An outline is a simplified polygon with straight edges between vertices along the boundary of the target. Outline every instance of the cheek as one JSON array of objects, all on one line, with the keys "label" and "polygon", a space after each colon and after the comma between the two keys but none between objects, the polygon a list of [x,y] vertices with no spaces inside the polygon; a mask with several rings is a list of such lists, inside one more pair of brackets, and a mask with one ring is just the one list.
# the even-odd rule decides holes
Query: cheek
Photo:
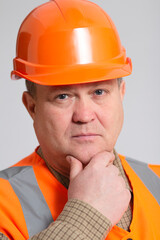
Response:
[{"label": "cheek", "polygon": [[123,121],[123,108],[122,103],[120,100],[115,102],[114,101],[114,105],[112,100],[111,103],[111,104],[106,105],[101,115],[101,122],[109,135],[118,135],[122,127]]},{"label": "cheek", "polygon": [[123,109],[122,102],[119,101],[116,106],[114,115],[113,116],[113,120],[114,132],[116,139],[120,133],[120,132],[122,128],[124,115],[123,113]]},{"label": "cheek", "polygon": [[35,131],[38,132],[37,135],[41,135],[41,137],[45,137],[46,139],[46,136],[51,138],[54,136],[56,136],[61,137],[65,132],[69,125],[70,120],[70,116],[69,112],[64,109],[61,111],[58,109],[57,109],[50,104],[45,104],[42,108],[42,106],[38,108],[37,109],[36,115],[34,123]]}]

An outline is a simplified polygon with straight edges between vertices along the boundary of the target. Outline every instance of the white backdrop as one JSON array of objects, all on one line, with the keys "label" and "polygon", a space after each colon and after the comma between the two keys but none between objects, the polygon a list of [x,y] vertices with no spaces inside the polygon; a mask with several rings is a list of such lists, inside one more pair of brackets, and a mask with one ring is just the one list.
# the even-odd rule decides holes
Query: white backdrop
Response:
[{"label": "white backdrop", "polygon": [[[133,74],[126,78],[126,84],[127,90],[124,102],[125,119],[123,129],[116,146],[117,151],[122,154],[132,157],[145,162],[149,162],[155,164],[160,164],[160,158],[159,154],[160,148],[160,142],[159,138],[160,132],[160,76],[159,72],[160,66],[160,0],[136,0],[132,1],[124,0],[105,0],[101,1],[95,0],[93,2],[100,4],[111,17],[116,25],[121,38],[122,43],[127,50],[127,55],[132,58],[133,66]],[[35,7],[47,1],[41,0],[0,0],[0,70],[1,75],[0,114],[0,169],[3,169],[20,160],[24,157],[32,152],[38,144],[33,129],[32,122],[21,102],[21,96],[24,89],[24,80],[14,81],[10,81],[10,72],[12,69],[12,60],[15,56],[15,46],[18,29],[25,16]]]}]

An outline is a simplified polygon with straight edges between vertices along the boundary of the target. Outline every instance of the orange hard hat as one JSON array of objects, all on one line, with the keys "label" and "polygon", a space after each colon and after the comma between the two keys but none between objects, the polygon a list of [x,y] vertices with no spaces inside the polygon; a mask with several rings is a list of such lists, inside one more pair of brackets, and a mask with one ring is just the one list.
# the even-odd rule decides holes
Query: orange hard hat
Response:
[{"label": "orange hard hat", "polygon": [[109,16],[97,5],[86,0],[53,0],[41,5],[33,10],[24,20],[20,28],[17,39],[16,58],[14,58],[14,69],[11,74],[12,79],[24,78],[41,85],[62,85],[93,82],[123,77],[131,74],[132,68],[131,59],[126,57],[126,52],[124,48],[121,44],[119,36],[114,24]]}]

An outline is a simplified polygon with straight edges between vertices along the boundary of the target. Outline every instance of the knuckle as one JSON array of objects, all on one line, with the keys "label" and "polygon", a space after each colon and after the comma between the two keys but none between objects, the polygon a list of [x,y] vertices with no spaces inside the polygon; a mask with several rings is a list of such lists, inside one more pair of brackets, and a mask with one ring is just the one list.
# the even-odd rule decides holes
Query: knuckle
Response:
[{"label": "knuckle", "polygon": [[114,160],[115,156],[113,153],[105,151],[104,153],[104,157],[106,157],[112,160]]},{"label": "knuckle", "polygon": [[117,176],[115,180],[116,180],[115,183],[115,190],[119,192],[125,191],[123,190],[127,187],[126,186],[124,179],[120,176]]},{"label": "knuckle", "polygon": [[119,170],[116,166],[112,165],[108,166],[108,168],[113,175],[119,175]]},{"label": "knuckle", "polygon": [[127,195],[130,201],[131,197],[131,193],[127,188]]},{"label": "knuckle", "polygon": [[124,194],[124,198],[125,198],[127,202],[129,202],[131,198],[131,194],[129,190],[127,189],[125,189]]},{"label": "knuckle", "polygon": [[95,155],[92,159],[93,163],[94,161],[97,162],[101,161],[106,162],[106,166],[107,165],[114,160],[115,157],[113,153],[105,151],[103,152],[101,152]]},{"label": "knuckle", "polygon": [[99,167],[96,162],[93,162],[91,166],[90,164],[90,172],[92,175],[96,175],[100,173],[101,172],[99,168]]},{"label": "knuckle", "polygon": [[120,183],[122,187],[126,187],[126,184],[122,176],[118,176],[119,180],[119,184]]}]

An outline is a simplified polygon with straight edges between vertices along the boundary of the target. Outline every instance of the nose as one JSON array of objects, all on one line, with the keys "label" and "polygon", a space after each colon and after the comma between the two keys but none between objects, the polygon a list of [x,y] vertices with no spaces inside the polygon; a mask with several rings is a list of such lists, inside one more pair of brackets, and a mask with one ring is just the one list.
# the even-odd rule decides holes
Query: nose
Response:
[{"label": "nose", "polygon": [[93,103],[90,103],[92,102],[86,99],[79,99],[75,102],[74,107],[73,113],[72,120],[74,123],[83,124],[88,123],[94,120],[96,115],[95,114],[94,110]]}]

